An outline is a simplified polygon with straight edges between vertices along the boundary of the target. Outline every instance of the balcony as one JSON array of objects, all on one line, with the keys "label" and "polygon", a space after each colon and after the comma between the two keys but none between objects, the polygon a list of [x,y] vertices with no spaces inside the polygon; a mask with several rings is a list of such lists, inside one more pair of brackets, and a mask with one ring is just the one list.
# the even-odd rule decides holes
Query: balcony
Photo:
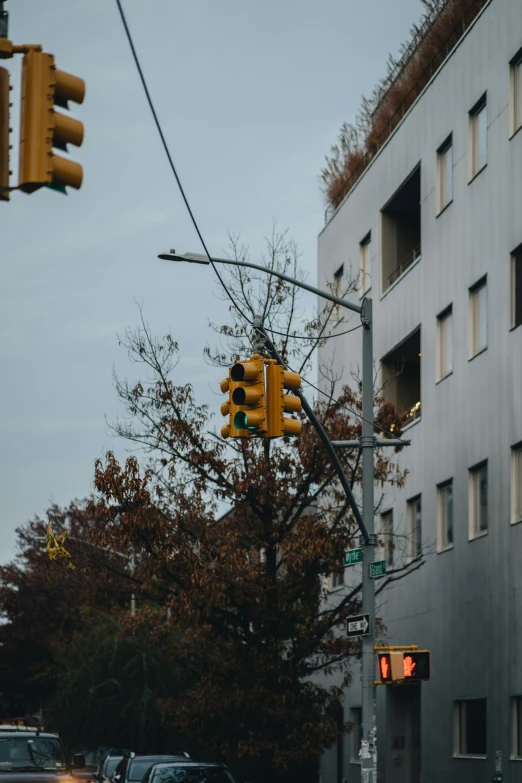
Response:
[{"label": "balcony", "polygon": [[386,291],[408,268],[420,258],[421,254],[421,175],[420,166],[417,166],[399,188],[394,195],[381,211],[381,241],[382,294]]}]

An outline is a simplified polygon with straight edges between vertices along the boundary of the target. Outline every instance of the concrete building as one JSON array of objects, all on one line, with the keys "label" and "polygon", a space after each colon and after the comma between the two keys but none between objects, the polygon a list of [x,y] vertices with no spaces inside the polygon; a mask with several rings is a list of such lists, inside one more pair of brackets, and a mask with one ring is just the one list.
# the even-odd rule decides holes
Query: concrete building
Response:
[{"label": "concrete building", "polygon": [[[441,66],[330,219],[318,239],[318,286],[362,274],[360,292],[373,298],[376,372],[384,385],[384,394],[403,412],[412,412],[405,434],[412,442],[397,458],[410,472],[403,490],[386,490],[375,517],[389,569],[422,555],[423,566],[381,593],[378,613],[386,625],[388,644],[415,644],[432,652],[432,678],[418,686],[377,686],[378,780],[387,783],[476,783],[492,780],[498,766],[505,781],[522,783],[522,345],[522,0],[490,0]],[[321,760],[321,783],[360,782],[356,730]],[[346,383],[353,382],[350,373],[361,361],[361,332],[357,331],[327,342],[319,361],[333,364]],[[354,665],[352,686],[346,691],[345,718],[359,722],[361,701],[359,669]],[[358,323],[346,310],[334,330],[344,331]],[[355,568],[345,570],[346,585],[361,575]]]}]

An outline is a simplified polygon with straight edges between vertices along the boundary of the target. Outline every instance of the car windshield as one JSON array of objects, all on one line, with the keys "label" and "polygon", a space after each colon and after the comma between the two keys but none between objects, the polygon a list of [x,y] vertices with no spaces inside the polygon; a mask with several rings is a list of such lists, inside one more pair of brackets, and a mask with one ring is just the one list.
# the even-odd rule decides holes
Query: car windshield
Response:
[{"label": "car windshield", "polygon": [[29,738],[23,737],[8,738],[0,737],[0,772],[22,768],[38,768],[48,770],[58,770],[66,768],[66,763],[60,743],[57,739],[47,737],[33,737]]},{"label": "car windshield", "polygon": [[153,758],[150,759],[133,761],[129,766],[128,779],[130,781],[142,781],[147,771],[155,762]]},{"label": "car windshield", "polygon": [[157,770],[153,776],[151,783],[235,783],[234,779],[228,771],[220,767],[202,766],[201,767],[193,765],[185,767],[181,766],[165,768]]},{"label": "car windshield", "polygon": [[106,760],[104,773],[106,777],[110,777],[112,775],[120,761],[122,760],[122,756],[118,757],[111,757]]}]

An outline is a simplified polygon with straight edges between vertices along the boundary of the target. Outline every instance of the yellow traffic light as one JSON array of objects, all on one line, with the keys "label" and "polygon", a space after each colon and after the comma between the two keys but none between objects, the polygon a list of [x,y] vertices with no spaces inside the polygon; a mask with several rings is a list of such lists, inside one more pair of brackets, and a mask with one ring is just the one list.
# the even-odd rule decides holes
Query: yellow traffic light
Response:
[{"label": "yellow traffic light", "polygon": [[220,385],[221,391],[227,394],[227,401],[221,405],[221,412],[223,416],[228,417],[228,423],[221,428],[221,435],[223,438],[234,437],[249,437],[251,433],[247,430],[239,430],[234,425],[234,418],[240,407],[232,402],[232,397],[234,390],[241,384],[231,381],[229,369],[229,376],[222,381]]},{"label": "yellow traffic light", "polygon": [[228,394],[228,400],[220,406],[222,415],[229,417],[229,423],[223,427],[221,431],[222,437],[249,437],[253,435],[266,433],[265,384],[264,372],[265,360],[259,354],[255,354],[247,361],[237,362],[229,371],[229,377],[221,381],[221,391]]},{"label": "yellow traffic light", "polygon": [[230,369],[230,379],[234,387],[231,392],[231,399],[232,405],[235,410],[233,420],[234,427],[239,430],[246,430],[251,434],[264,434],[266,430],[265,385],[265,360],[258,354],[254,354],[248,361],[238,362]]},{"label": "yellow traffic light", "polygon": [[267,367],[267,376],[266,380],[267,392],[267,437],[278,437],[286,435],[297,435],[302,431],[301,421],[283,416],[285,412],[296,413],[301,411],[301,400],[293,394],[285,394],[284,390],[298,389],[301,385],[301,376],[297,373],[286,371],[281,365],[271,362]]},{"label": "yellow traffic light", "polygon": [[9,152],[10,148],[9,139],[10,132],[9,121],[9,109],[10,105],[9,98],[10,87],[9,82],[9,73],[5,68],[0,68],[0,200],[9,201]]},{"label": "yellow traffic light", "polygon": [[22,78],[19,185],[23,191],[30,193],[45,185],[65,192],[65,186],[81,188],[83,173],[81,165],[54,153],[53,147],[65,150],[67,142],[78,146],[82,144],[84,133],[83,124],[77,120],[56,111],[55,106],[66,108],[68,99],[82,104],[85,94],[85,84],[83,80],[56,68],[53,55],[32,49],[24,55],[22,63]]}]

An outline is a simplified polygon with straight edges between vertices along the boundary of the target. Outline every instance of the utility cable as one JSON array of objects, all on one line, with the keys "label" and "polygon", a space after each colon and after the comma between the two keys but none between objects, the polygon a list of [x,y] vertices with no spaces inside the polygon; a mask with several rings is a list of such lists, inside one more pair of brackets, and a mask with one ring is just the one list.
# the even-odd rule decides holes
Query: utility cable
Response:
[{"label": "utility cable", "polygon": [[362,420],[372,424],[377,429],[393,438],[401,441],[405,445],[409,444],[401,438],[398,438],[395,434],[376,424],[375,421],[370,422],[358,412],[339,402],[332,396],[325,392],[305,378],[301,376],[302,380],[303,381],[312,388],[324,396],[330,401],[341,408],[351,413]]},{"label": "utility cable", "polygon": [[121,0],[116,0],[118,8],[131,50],[142,84],[146,97],[168,160],[187,210],[202,246],[214,271],[227,295],[234,306],[243,318],[251,325],[251,321],[238,305],[221,276],[209,252],[184,190],[171,155],[164,135],[143,73],[126,19],[121,2]]},{"label": "utility cable", "polygon": [[315,340],[318,342],[324,340],[326,340],[348,334],[362,327],[362,324],[358,324],[357,326],[345,331],[335,334],[316,336],[306,336],[292,335],[275,330],[268,327],[264,325],[264,329],[272,334],[278,335],[292,339]]}]

